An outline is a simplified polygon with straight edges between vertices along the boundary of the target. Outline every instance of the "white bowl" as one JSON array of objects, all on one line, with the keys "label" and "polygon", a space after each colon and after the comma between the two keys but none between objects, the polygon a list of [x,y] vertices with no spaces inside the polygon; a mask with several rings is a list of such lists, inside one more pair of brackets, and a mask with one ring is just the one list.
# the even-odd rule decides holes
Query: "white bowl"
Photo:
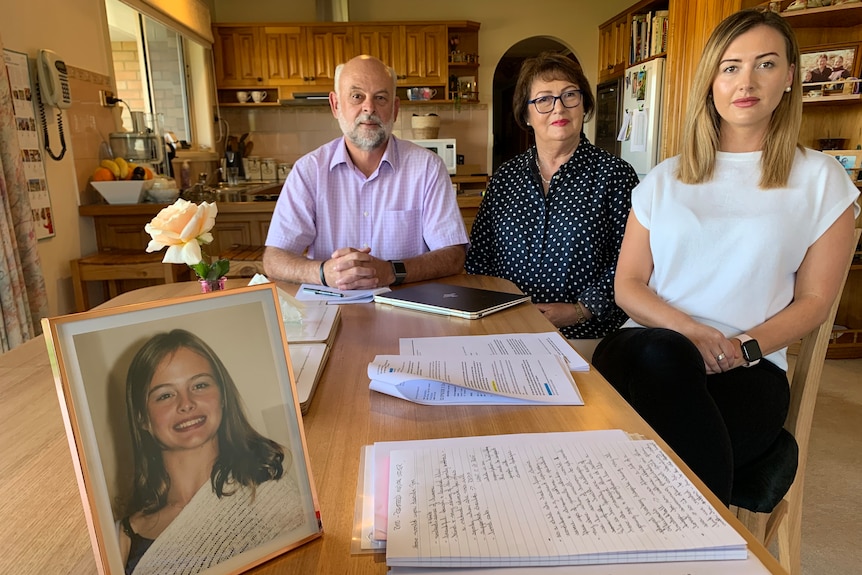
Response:
[{"label": "white bowl", "polygon": [[157,203],[173,203],[179,196],[179,190],[176,188],[161,188],[153,187],[146,191],[151,200]]},{"label": "white bowl", "polygon": [[134,204],[140,202],[144,181],[142,180],[130,180],[126,181],[92,181],[91,183],[96,190],[100,193],[109,204]]}]

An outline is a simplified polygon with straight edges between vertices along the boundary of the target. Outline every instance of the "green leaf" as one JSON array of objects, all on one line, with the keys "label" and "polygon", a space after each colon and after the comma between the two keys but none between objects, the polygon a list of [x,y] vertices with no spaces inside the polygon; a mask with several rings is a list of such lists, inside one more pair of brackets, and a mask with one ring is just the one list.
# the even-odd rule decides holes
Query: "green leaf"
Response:
[{"label": "green leaf", "polygon": [[230,262],[225,259],[221,259],[217,261],[211,266],[216,270],[217,275],[216,279],[224,276],[228,273],[230,266]]},{"label": "green leaf", "polygon": [[202,279],[208,279],[209,273],[209,266],[203,262],[198,262],[200,263],[188,266],[193,270],[194,270],[197,276]]}]

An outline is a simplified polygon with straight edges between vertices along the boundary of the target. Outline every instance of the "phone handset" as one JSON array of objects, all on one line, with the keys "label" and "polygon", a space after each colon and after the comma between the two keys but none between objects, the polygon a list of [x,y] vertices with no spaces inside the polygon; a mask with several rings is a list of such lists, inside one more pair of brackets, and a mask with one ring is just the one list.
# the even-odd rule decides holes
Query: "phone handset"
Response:
[{"label": "phone handset", "polygon": [[[51,158],[58,161],[62,159],[66,151],[66,145],[64,137],[62,122],[62,109],[70,108],[71,100],[67,69],[64,61],[54,52],[44,49],[39,51],[36,65],[37,71],[37,90],[39,97],[40,113],[42,124],[45,149]],[[44,105],[57,107],[57,121],[61,147],[60,155],[55,155],[50,148],[46,115]]]}]

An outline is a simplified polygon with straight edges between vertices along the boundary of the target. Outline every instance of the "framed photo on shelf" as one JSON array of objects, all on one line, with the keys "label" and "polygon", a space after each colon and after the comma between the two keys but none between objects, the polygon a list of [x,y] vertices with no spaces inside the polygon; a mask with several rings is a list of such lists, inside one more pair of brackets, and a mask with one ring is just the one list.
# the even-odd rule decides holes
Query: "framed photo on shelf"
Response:
[{"label": "framed photo on shelf", "polygon": [[106,575],[181,573],[215,575],[238,574],[322,535],[322,527],[279,302],[274,283],[43,319],[44,332],[98,571]]},{"label": "framed photo on shelf", "polygon": [[860,167],[860,162],[862,162],[862,150],[823,150],[824,153],[834,156],[839,163],[847,170],[849,170]]},{"label": "framed photo on shelf", "polygon": [[833,91],[843,91],[847,80],[851,78],[858,78],[860,73],[860,42],[853,43],[831,44],[801,48],[800,69],[804,92],[820,92],[824,96]]}]

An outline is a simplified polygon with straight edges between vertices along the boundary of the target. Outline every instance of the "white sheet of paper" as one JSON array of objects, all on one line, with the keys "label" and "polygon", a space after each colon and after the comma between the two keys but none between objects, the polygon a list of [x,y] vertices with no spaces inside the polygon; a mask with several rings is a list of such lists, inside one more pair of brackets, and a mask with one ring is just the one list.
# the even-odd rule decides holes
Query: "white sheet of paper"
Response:
[{"label": "white sheet of paper", "polygon": [[374,458],[373,481],[368,486],[371,491],[374,505],[374,540],[385,541],[388,522],[390,453],[396,449],[405,449],[452,445],[469,446],[473,445],[478,446],[486,445],[490,442],[503,446],[513,444],[526,445],[532,443],[552,441],[564,438],[576,433],[581,442],[622,441],[630,439],[623,430],[593,430],[578,432],[558,432],[485,436],[478,436],[423,440],[384,442],[374,443],[373,460]]},{"label": "white sheet of paper", "polygon": [[555,355],[563,356],[571,371],[589,371],[589,364],[578,354],[561,334],[557,331],[542,333],[522,333],[464,336],[452,336],[413,338],[400,338],[399,343],[399,354],[404,355],[445,357],[454,357],[480,355],[504,356]]},{"label": "white sheet of paper", "polygon": [[770,575],[770,571],[751,553],[746,560],[720,561],[694,561],[643,563],[616,565],[611,569],[606,565],[530,567],[521,568],[517,567],[485,568],[476,569],[404,567],[391,567],[388,575],[612,575]]},{"label": "white sheet of paper", "polygon": [[301,322],[284,322],[285,332],[289,343],[310,342],[326,342],[329,338],[339,311],[337,307],[330,307],[319,301],[309,301],[304,304],[301,314],[302,318]]},{"label": "white sheet of paper", "polygon": [[631,114],[627,109],[623,115],[621,127],[617,136],[617,141],[626,141],[628,138],[631,119]]},{"label": "white sheet of paper", "polygon": [[469,356],[465,358],[393,355],[379,355],[369,364],[367,372],[371,381],[369,389],[425,405],[484,405],[507,404],[583,405],[583,401],[563,358],[557,355],[505,356]]},{"label": "white sheet of paper", "polygon": [[633,152],[641,152],[646,151],[648,122],[648,108],[638,110],[634,110],[632,114],[632,125],[630,150]]},{"label": "white sheet of paper", "polygon": [[390,456],[387,565],[470,567],[571,565],[686,560],[741,560],[749,557],[745,541],[720,515],[674,463],[652,440],[583,444],[574,434],[571,439],[529,444],[430,447],[425,449],[392,449]]}]

